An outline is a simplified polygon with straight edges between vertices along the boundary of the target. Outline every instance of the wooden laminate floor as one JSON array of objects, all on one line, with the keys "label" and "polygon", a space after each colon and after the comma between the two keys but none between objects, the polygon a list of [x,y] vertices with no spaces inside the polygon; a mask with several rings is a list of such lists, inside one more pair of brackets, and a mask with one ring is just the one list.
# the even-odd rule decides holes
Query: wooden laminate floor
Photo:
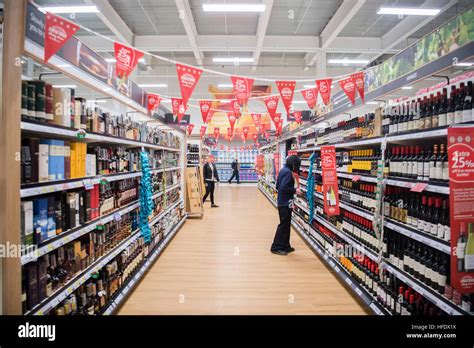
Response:
[{"label": "wooden laminate floor", "polygon": [[326,314],[369,314],[368,310],[359,304],[329,270],[293,230],[290,242],[297,251],[287,256],[277,256],[269,252],[278,219],[277,211],[256,187],[239,187],[236,185],[216,188],[216,203],[221,207],[212,209],[207,202],[203,219],[188,219],[171,243],[122,307],[118,314]]}]

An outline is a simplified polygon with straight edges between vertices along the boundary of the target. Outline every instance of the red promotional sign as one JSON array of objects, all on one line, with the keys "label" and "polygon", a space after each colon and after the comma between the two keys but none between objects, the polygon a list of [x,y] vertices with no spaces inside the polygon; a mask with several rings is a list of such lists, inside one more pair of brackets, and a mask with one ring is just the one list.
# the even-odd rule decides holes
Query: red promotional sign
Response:
[{"label": "red promotional sign", "polygon": [[235,116],[236,115],[232,112],[228,112],[227,114],[230,126],[230,127],[233,131],[235,123],[237,119]]},{"label": "red promotional sign", "polygon": [[275,177],[275,178],[279,178],[278,177],[280,166],[280,154],[277,152],[273,154],[274,159]]},{"label": "red promotional sign", "polygon": [[47,62],[75,33],[79,28],[77,25],[51,13],[47,12],[46,15],[45,25],[44,44],[44,61]]},{"label": "red promotional sign", "polygon": [[448,143],[450,202],[450,227],[451,253],[451,286],[461,294],[474,292],[474,126],[468,127],[456,127],[448,128]]},{"label": "red promotional sign", "polygon": [[316,80],[316,85],[319,92],[321,96],[322,100],[325,105],[328,105],[330,101],[332,79],[325,79],[321,80]]},{"label": "red promotional sign", "polygon": [[281,117],[281,113],[277,113],[272,117],[272,121],[274,122],[276,128],[278,128],[278,124],[280,123]]},{"label": "red promotional sign", "polygon": [[301,111],[294,111],[294,117],[293,115],[295,122],[298,122],[296,123],[300,124],[302,120],[302,115]]},{"label": "red promotional sign", "polygon": [[249,126],[244,126],[242,129],[243,135],[245,140],[247,139],[249,131]]},{"label": "red promotional sign", "polygon": [[325,213],[329,216],[338,215],[340,214],[339,204],[338,183],[336,167],[336,154],[334,146],[321,146],[321,158],[322,176],[323,186],[324,208]]},{"label": "red promotional sign", "polygon": [[233,136],[233,128],[227,128],[227,135],[229,139],[229,142]]},{"label": "red promotional sign", "polygon": [[257,113],[252,113],[251,115],[256,128],[258,129],[260,127],[261,119],[261,114]]},{"label": "red promotional sign", "polygon": [[258,138],[258,134],[254,133],[252,136],[253,139],[255,143],[257,142]]},{"label": "red promotional sign", "polygon": [[207,128],[206,126],[201,126],[200,131],[200,138],[202,139],[205,134],[206,134]]},{"label": "red promotional sign", "polygon": [[301,91],[301,92],[308,105],[308,106],[310,109],[314,109],[315,108],[317,103],[318,89],[316,88],[312,88]]},{"label": "red promotional sign", "polygon": [[283,103],[288,115],[290,112],[291,106],[293,98],[295,86],[296,86],[296,82],[294,81],[276,81],[276,84],[280,93]]},{"label": "red promotional sign", "polygon": [[241,116],[241,112],[240,105],[237,99],[233,99],[232,101],[231,99],[231,106],[233,111],[236,118],[239,118]]},{"label": "red promotional sign", "polygon": [[201,100],[199,101],[200,109],[202,117],[204,123],[208,123],[210,120],[209,114],[211,109],[212,101],[205,100]]},{"label": "red promotional sign", "polygon": [[184,101],[180,98],[172,98],[172,111],[174,115],[177,115],[178,119],[178,123],[180,123],[186,111],[187,107],[187,105],[182,102]]},{"label": "red promotional sign", "polygon": [[194,127],[194,124],[189,124],[187,127],[188,136],[189,134],[190,136]]},{"label": "red promotional sign", "polygon": [[361,99],[362,103],[364,103],[364,99],[365,95],[364,90],[365,86],[364,77],[364,72],[359,72],[354,74],[353,74],[355,82],[356,88]]},{"label": "red promotional sign", "polygon": [[278,105],[279,100],[279,96],[270,96],[272,97],[268,97],[264,98],[264,102],[271,118],[272,120],[275,115]]},{"label": "red promotional sign", "polygon": [[220,132],[220,128],[218,127],[214,127],[214,137],[216,141],[218,140]]},{"label": "red promotional sign", "polygon": [[247,104],[251,91],[254,81],[254,79],[240,77],[238,76],[231,76],[231,79],[233,84],[235,96],[238,102],[242,107]]},{"label": "red promotional sign", "polygon": [[154,111],[159,107],[161,101],[161,97],[159,95],[151,93],[148,93],[147,96],[147,106],[148,112],[152,113]]},{"label": "red promotional sign", "polygon": [[183,101],[184,104],[187,104],[188,101],[197,84],[202,73],[202,70],[195,67],[188,66],[180,64],[176,64],[176,68]]},{"label": "red promotional sign", "polygon": [[114,42],[114,47],[116,63],[116,76],[121,79],[129,76],[129,75],[137,65],[139,59],[143,57],[144,53],[135,49],[121,44],[122,43]]},{"label": "red promotional sign", "polygon": [[356,90],[355,83],[355,79],[353,75],[350,75],[350,76],[342,80],[338,81],[338,82],[342,89],[346,94],[353,105],[355,102],[355,94]]}]

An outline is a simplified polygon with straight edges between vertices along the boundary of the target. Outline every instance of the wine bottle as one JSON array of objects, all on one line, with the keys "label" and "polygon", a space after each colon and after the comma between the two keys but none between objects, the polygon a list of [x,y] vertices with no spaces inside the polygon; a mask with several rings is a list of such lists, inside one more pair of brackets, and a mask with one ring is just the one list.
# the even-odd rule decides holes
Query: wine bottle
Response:
[{"label": "wine bottle", "polygon": [[451,89],[449,97],[449,101],[447,111],[447,125],[452,125],[455,123],[455,119],[454,112],[455,114],[456,94],[456,87],[453,85]]},{"label": "wine bottle", "polygon": [[468,81],[466,94],[464,99],[462,117],[462,122],[469,122],[473,121],[472,116],[472,96],[473,94],[472,81]]},{"label": "wine bottle", "polygon": [[464,259],[465,255],[467,238],[466,237],[465,222],[461,222],[460,225],[460,234],[457,241],[456,255],[457,259],[457,268],[458,272],[463,272],[465,271],[464,264]]},{"label": "wine bottle", "polygon": [[456,100],[455,104],[454,115],[454,123],[457,124],[462,123],[463,119],[463,110],[465,94],[464,88],[464,84],[465,83],[461,82],[460,87],[458,91]]},{"label": "wine bottle", "polygon": [[429,173],[429,180],[432,181],[436,181],[436,172],[437,174],[436,167],[437,167],[436,164],[438,157],[438,145],[435,144],[433,147],[433,152],[431,158],[430,156]]},{"label": "wine bottle", "polygon": [[423,179],[421,180],[428,181],[429,181],[430,177],[430,165],[432,154],[429,150],[425,155],[424,159],[423,160]]},{"label": "wine bottle", "polygon": [[446,88],[443,88],[443,93],[440,99],[439,107],[438,111],[439,127],[443,127],[447,125],[447,92]]},{"label": "wine bottle", "polygon": [[465,257],[464,266],[465,270],[468,272],[474,271],[474,223],[468,223],[468,235],[466,245],[465,254],[464,259]]}]

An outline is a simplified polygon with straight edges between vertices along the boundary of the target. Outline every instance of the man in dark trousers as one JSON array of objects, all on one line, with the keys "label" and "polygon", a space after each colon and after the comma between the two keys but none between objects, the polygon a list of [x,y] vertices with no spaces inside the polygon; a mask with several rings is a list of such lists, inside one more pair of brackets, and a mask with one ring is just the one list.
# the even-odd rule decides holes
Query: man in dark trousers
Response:
[{"label": "man in dark trousers", "polygon": [[295,186],[294,173],[298,174],[301,161],[298,156],[292,155],[287,158],[285,166],[280,171],[278,175],[276,186],[278,193],[277,202],[280,222],[277,228],[272,246],[271,247],[271,252],[278,255],[286,255],[292,251],[296,250],[290,246],[290,239],[291,219],[294,193],[301,194],[300,189],[293,187]]},{"label": "man in dark trousers", "polygon": [[231,166],[233,170],[233,174],[232,175],[228,181],[229,185],[235,176],[238,185],[239,183],[240,185],[239,172],[240,166],[236,157],[235,159],[232,163]]},{"label": "man in dark trousers", "polygon": [[203,205],[210,194],[211,206],[214,208],[219,206],[214,203],[214,197],[215,183],[220,182],[216,166],[215,167],[214,160],[215,162],[214,156],[209,156],[207,162],[203,168],[203,173],[204,181],[206,189],[206,192],[203,198]]}]

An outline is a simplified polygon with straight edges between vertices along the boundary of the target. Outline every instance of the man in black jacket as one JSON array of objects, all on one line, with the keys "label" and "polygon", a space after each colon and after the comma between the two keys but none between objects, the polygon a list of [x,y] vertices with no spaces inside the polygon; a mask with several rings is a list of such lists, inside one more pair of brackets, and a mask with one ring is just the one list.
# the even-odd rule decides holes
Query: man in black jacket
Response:
[{"label": "man in black jacket", "polygon": [[271,252],[278,255],[286,255],[295,250],[289,244],[290,239],[291,219],[294,193],[301,194],[299,188],[295,188],[295,181],[293,177],[294,173],[298,174],[301,161],[298,156],[292,155],[287,158],[285,166],[280,171],[278,175],[276,186],[278,193],[278,199],[277,199],[280,222],[277,228],[272,246],[271,247]]},{"label": "man in black jacket", "polygon": [[237,181],[237,184],[240,184],[239,173],[239,165],[238,160],[236,157],[235,159],[232,163],[231,166],[233,170],[233,174],[232,175],[228,181],[229,184],[231,184],[231,182],[233,179],[235,177]]},{"label": "man in black jacket", "polygon": [[203,173],[204,181],[206,189],[206,192],[203,198],[203,205],[210,194],[211,206],[212,208],[218,207],[214,202],[214,197],[215,183],[220,182],[216,166],[215,167],[214,160],[215,162],[214,156],[209,156],[207,163],[203,167]]}]

